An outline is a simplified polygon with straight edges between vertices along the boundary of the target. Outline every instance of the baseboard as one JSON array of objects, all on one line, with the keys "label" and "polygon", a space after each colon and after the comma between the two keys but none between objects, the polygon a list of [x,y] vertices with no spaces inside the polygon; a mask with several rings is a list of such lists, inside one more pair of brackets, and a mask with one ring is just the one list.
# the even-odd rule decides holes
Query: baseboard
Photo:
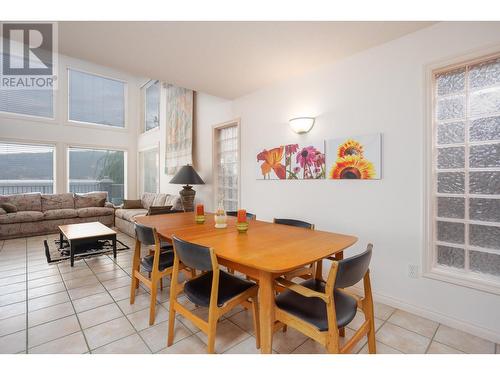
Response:
[{"label": "baseboard", "polygon": [[[451,327],[460,330],[496,343],[500,343],[500,332],[487,328],[475,325],[438,312],[420,307],[400,300],[393,297],[373,292],[374,301],[382,303],[398,309],[406,311]],[[353,288],[362,295],[364,291],[360,288],[354,286]]]}]

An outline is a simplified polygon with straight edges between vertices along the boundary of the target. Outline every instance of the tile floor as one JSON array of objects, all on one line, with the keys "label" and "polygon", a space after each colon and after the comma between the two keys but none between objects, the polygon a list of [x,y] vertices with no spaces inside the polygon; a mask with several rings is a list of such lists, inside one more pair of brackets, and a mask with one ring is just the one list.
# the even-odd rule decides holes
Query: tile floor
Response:
[{"label": "tile floor", "polygon": [[[140,288],[134,305],[128,304],[132,250],[120,252],[116,260],[107,255],[79,260],[72,269],[68,263],[47,264],[43,250],[42,241],[47,238],[52,241],[56,236],[51,235],[0,241],[0,353],[206,353],[206,336],[184,318],[177,318],[174,346],[166,347],[169,290],[167,285],[157,299],[157,314],[155,325],[148,326],[149,295],[145,289]],[[423,318],[382,304],[375,304],[377,347],[379,353],[500,353],[499,345]],[[218,326],[216,348],[217,353],[259,353],[256,349],[251,314],[243,309],[236,309],[224,316]],[[273,348],[275,353],[325,353],[324,349],[315,342],[290,328],[286,333],[280,332],[273,337]],[[350,337],[362,322],[362,317],[358,314],[346,329],[346,336]],[[120,232],[119,239],[133,249],[133,239]],[[187,305],[204,318],[208,312],[205,308],[198,308],[186,301]],[[356,346],[355,352],[367,353],[366,338]]]}]

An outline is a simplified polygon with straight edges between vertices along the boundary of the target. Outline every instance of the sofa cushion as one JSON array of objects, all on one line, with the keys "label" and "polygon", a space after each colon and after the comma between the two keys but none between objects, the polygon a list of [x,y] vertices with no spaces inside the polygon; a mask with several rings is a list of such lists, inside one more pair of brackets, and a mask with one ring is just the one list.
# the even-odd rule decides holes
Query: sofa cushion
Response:
[{"label": "sofa cushion", "polygon": [[23,193],[25,194],[4,195],[0,195],[0,203],[9,203],[15,205],[18,211],[41,211],[41,193]]},{"label": "sofa cushion", "polygon": [[156,194],[156,196],[153,201],[150,207],[153,206],[163,206],[165,202],[166,196],[166,194],[159,193],[161,194]]},{"label": "sofa cushion", "polygon": [[153,204],[154,200],[155,199],[157,194],[155,193],[143,193],[141,200],[142,202],[142,207],[145,209],[149,209],[149,207]]},{"label": "sofa cushion", "polygon": [[56,209],[54,210],[48,210],[43,212],[45,221],[46,220],[63,219],[70,218],[74,218],[78,216],[77,211],[78,210],[72,209]]},{"label": "sofa cushion", "polygon": [[166,206],[170,205],[172,206],[172,210],[183,210],[182,202],[179,195],[173,195],[167,194],[164,205]]},{"label": "sofa cushion", "polygon": [[41,203],[42,211],[54,210],[61,209],[74,209],[75,207],[74,198],[73,193],[64,193],[60,194],[41,194]]},{"label": "sofa cushion", "polygon": [[119,218],[124,220],[131,221],[133,217],[138,216],[138,215],[143,216],[147,214],[148,210],[146,209],[117,209],[115,212],[115,216]]},{"label": "sofa cushion", "polygon": [[0,206],[4,212],[5,213],[14,213],[18,211],[16,206],[14,204],[8,203],[1,203]]},{"label": "sofa cushion", "polygon": [[104,207],[105,203],[107,199],[107,192],[89,192],[91,193],[79,194],[75,194],[75,208],[77,209],[81,208],[96,207]]},{"label": "sofa cushion", "polygon": [[6,211],[2,208],[0,206],[0,215],[3,215],[7,213],[7,211]]},{"label": "sofa cushion", "polygon": [[0,224],[22,223],[40,221],[44,219],[44,214],[40,211],[20,211],[13,213],[8,213],[4,215],[0,215]]},{"label": "sofa cushion", "polygon": [[123,202],[123,209],[142,209],[142,201],[140,200],[130,200],[124,199]]},{"label": "sofa cushion", "polygon": [[114,215],[114,210],[113,208],[103,207],[86,207],[84,208],[80,208],[76,210],[78,215],[78,217],[82,218],[91,217]]}]

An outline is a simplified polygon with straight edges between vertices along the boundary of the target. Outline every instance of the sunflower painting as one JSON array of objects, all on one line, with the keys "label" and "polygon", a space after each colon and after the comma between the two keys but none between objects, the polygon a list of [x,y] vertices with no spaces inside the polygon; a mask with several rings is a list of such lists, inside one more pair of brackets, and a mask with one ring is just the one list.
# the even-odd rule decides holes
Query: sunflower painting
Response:
[{"label": "sunflower painting", "polygon": [[328,172],[328,179],[381,179],[381,133],[376,134],[327,140],[326,143],[326,149]]}]

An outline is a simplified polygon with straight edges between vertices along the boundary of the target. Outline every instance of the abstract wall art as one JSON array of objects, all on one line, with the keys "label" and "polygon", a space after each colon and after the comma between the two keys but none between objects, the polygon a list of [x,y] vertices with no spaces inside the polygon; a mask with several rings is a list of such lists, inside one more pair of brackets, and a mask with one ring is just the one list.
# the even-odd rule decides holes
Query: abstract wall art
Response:
[{"label": "abstract wall art", "polygon": [[381,133],[374,134],[348,137],[333,139],[326,140],[326,171],[328,179],[381,179]]}]

